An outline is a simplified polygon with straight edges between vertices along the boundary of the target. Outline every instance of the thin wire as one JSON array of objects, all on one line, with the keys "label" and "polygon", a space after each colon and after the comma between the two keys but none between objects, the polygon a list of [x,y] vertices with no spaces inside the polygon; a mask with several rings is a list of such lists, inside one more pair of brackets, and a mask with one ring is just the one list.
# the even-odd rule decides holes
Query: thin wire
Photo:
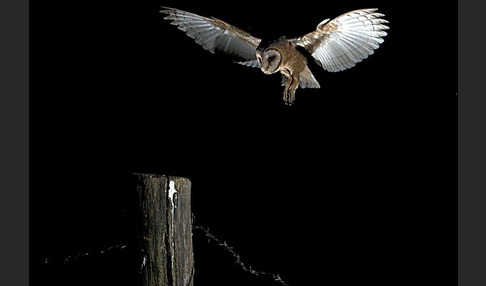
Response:
[{"label": "thin wire", "polygon": [[[244,271],[254,276],[261,278],[268,278],[284,286],[290,286],[279,274],[256,270],[250,265],[243,261],[240,255],[236,252],[235,248],[222,239],[219,238],[212,234],[208,227],[201,226],[194,223],[192,229],[201,231],[206,238],[210,241],[221,247],[234,258],[234,262]],[[93,250],[79,252],[76,254],[63,257],[62,264],[70,264],[75,262],[84,257],[99,255],[105,255],[117,250],[123,250],[127,248],[127,242],[119,242],[119,243]],[[46,257],[42,261],[43,264],[53,264],[55,259]],[[145,258],[142,263],[142,268],[145,263]],[[194,214],[193,216],[193,222],[194,220]]]},{"label": "thin wire", "polygon": [[289,284],[278,274],[255,270],[252,266],[244,262],[239,254],[235,251],[234,247],[230,246],[227,242],[223,240],[218,238],[210,232],[209,228],[197,225],[194,225],[194,229],[202,231],[206,238],[222,248],[234,258],[235,264],[239,265],[242,270],[253,275],[257,277],[264,278],[262,277],[269,278],[278,283],[285,286],[289,286]]},{"label": "thin wire", "polygon": [[[99,255],[105,255],[110,253],[116,250],[122,250],[126,248],[127,247],[127,243],[123,242],[119,242],[119,243],[107,246],[93,250],[87,250],[79,252],[73,255],[69,255],[64,257],[62,260],[62,264],[70,264],[76,262],[83,257]],[[55,264],[55,258],[44,257],[42,260],[42,264]]]}]

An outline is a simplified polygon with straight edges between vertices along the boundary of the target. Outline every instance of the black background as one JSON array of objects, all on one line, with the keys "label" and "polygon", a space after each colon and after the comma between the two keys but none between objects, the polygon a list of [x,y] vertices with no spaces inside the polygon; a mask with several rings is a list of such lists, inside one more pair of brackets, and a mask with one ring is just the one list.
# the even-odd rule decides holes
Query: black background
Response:
[{"label": "black background", "polygon": [[[63,257],[131,239],[132,224],[130,207],[133,191],[127,182],[131,172],[150,172],[189,177],[192,181],[193,209],[198,223],[206,225],[236,248],[245,260],[257,269],[279,273],[292,285],[373,283],[379,285],[457,285],[457,64],[457,3],[450,1],[438,7],[426,7],[423,2],[345,1],[331,3],[311,1],[297,3],[256,1],[216,3],[109,1],[66,2],[62,1],[31,1],[31,285],[135,285],[136,267],[130,248],[105,255],[89,255],[64,266]],[[160,16],[158,11],[161,4],[225,20],[261,38],[283,34],[291,37],[310,32],[322,20],[358,8],[379,7],[389,21],[391,29],[382,46],[369,58],[350,70],[338,73],[327,73],[314,67],[313,71],[322,88],[318,90],[298,89],[296,104],[290,108],[281,104],[282,90],[279,75],[266,76],[257,70],[235,65],[225,58],[209,54]],[[196,285],[272,285],[270,281],[256,279],[242,272],[222,250],[210,244],[195,231]]]}]

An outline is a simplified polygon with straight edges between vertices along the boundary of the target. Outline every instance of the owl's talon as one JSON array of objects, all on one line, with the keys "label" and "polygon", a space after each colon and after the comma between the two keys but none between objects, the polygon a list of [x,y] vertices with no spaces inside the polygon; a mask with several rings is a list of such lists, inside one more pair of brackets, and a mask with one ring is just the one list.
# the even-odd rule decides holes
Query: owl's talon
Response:
[{"label": "owl's talon", "polygon": [[286,91],[284,94],[283,100],[285,105],[290,106],[292,106],[295,100],[295,94],[294,92]]}]

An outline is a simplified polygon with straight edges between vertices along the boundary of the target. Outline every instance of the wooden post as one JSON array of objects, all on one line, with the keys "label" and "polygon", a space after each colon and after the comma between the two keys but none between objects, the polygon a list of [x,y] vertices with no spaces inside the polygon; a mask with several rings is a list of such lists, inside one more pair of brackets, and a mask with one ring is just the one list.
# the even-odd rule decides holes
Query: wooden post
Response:
[{"label": "wooden post", "polygon": [[138,196],[138,206],[137,233],[139,246],[141,282],[143,286],[193,286],[194,266],[194,261],[192,239],[191,185],[190,180],[186,178],[149,174],[134,174],[136,178],[136,188]]}]

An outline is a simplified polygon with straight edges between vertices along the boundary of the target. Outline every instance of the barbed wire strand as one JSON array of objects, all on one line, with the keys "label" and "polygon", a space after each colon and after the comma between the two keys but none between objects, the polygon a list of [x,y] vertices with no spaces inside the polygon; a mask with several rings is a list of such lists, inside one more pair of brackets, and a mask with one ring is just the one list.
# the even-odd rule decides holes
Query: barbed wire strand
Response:
[{"label": "barbed wire strand", "polygon": [[240,255],[236,252],[234,247],[229,245],[226,241],[220,239],[213,234],[211,232],[208,227],[197,225],[193,225],[194,229],[202,231],[205,236],[208,240],[213,242],[217,245],[221,247],[234,258],[235,264],[239,265],[242,270],[253,275],[252,276],[269,278],[278,283],[285,286],[289,286],[289,284],[278,274],[255,270],[251,265],[249,265],[243,261]]},{"label": "barbed wire strand", "polygon": [[[122,250],[127,247],[127,243],[123,242],[118,242],[120,243],[113,244],[96,249],[85,250],[75,253],[77,254],[65,256],[62,260],[62,264],[70,264],[76,262],[82,258],[88,256],[105,255],[115,251],[116,250]],[[57,259],[54,257],[44,257],[41,264],[54,264]]]},{"label": "barbed wire strand", "polygon": [[[202,232],[205,237],[210,241],[221,247],[233,257],[235,264],[239,266],[243,271],[260,278],[268,278],[284,286],[290,286],[279,274],[256,270],[250,265],[244,262],[240,255],[236,252],[235,248],[222,239],[215,236],[208,227],[195,224],[194,223],[193,228]],[[68,264],[73,263],[86,256],[105,255],[116,250],[121,250],[126,249],[128,244],[125,242],[119,242],[119,243],[94,250],[81,251],[73,255],[66,256],[62,261],[62,264]],[[42,261],[43,264],[52,264],[55,259],[46,257]]]}]

